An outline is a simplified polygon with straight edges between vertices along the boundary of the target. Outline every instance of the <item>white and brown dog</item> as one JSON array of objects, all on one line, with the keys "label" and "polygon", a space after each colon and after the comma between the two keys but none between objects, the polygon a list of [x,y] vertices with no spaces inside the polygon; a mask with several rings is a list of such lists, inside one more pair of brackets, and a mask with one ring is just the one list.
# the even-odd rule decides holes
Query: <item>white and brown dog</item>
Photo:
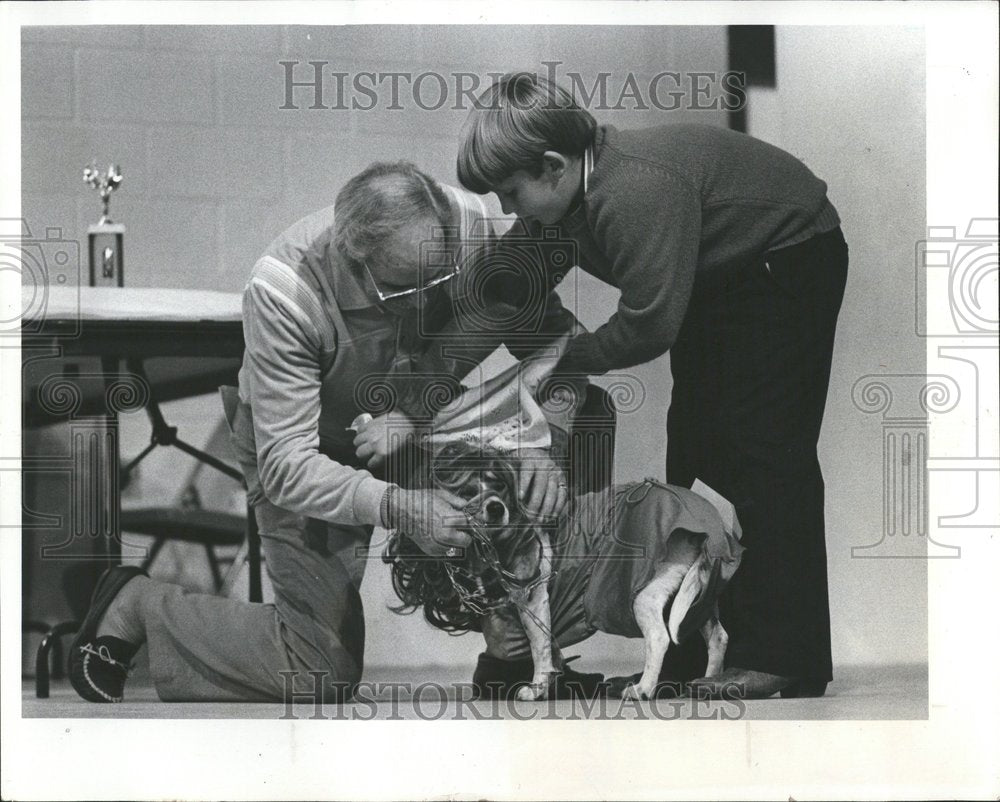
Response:
[{"label": "white and brown dog", "polygon": [[401,531],[393,534],[383,559],[392,565],[394,589],[403,603],[400,612],[421,608],[431,625],[452,632],[479,631],[502,652],[499,642],[526,636],[533,661],[533,681],[518,690],[518,699],[544,699],[562,664],[554,640],[566,645],[582,640],[597,630],[645,639],[645,662],[640,680],[621,691],[625,698],[649,698],[654,694],[667,649],[698,630],[708,646],[707,677],[721,672],[728,638],[718,616],[717,598],[740,562],[739,524],[724,519],[726,513],[695,492],[647,480],[578,498],[556,528],[540,526],[524,512],[517,500],[517,463],[499,452],[451,444],[435,456],[429,472],[431,485],[449,489],[467,498],[472,543],[461,556],[437,559],[427,557]]}]

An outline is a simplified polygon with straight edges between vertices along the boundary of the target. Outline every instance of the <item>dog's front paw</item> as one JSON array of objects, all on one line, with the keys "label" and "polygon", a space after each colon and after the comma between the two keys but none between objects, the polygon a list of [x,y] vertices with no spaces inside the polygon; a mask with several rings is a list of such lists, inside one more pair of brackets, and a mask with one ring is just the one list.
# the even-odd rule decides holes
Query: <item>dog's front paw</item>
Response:
[{"label": "dog's front paw", "polygon": [[547,691],[548,687],[547,683],[532,683],[519,688],[516,694],[516,698],[521,701],[530,701],[543,700],[547,698]]},{"label": "dog's front paw", "polygon": [[649,700],[653,694],[653,688],[647,688],[641,683],[630,683],[626,685],[621,694],[621,698],[627,700]]}]

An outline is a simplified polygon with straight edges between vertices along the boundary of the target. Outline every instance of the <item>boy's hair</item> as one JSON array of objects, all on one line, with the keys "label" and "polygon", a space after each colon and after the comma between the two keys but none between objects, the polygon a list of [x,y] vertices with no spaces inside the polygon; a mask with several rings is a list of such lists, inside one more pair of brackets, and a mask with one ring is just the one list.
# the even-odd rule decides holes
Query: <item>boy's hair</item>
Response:
[{"label": "boy's hair", "polygon": [[479,97],[463,128],[457,163],[458,178],[464,187],[479,194],[486,194],[515,172],[522,170],[535,177],[541,174],[543,153],[553,151],[569,156],[580,156],[592,141],[597,124],[593,116],[577,104],[571,94],[555,83],[531,73],[518,72],[504,75]]},{"label": "boy's hair", "polygon": [[450,207],[444,191],[433,179],[409,162],[375,162],[349,180],[338,193],[335,202],[336,229],[334,239],[336,247],[353,262],[358,264],[368,259],[388,237],[413,222],[431,217],[438,220],[442,227],[447,226],[450,218]]}]

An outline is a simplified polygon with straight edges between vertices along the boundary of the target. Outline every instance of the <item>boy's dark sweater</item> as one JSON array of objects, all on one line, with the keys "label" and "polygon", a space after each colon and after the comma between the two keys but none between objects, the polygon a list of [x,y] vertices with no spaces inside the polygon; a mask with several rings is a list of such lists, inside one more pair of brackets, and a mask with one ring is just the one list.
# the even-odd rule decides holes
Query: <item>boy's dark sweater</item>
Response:
[{"label": "boy's dark sweater", "polygon": [[583,270],[622,290],[617,312],[596,331],[573,338],[559,370],[593,375],[646,362],[667,351],[677,337],[697,274],[710,273],[836,228],[841,221],[826,195],[827,185],[791,154],[747,135],[714,126],[683,124],[628,131],[602,126],[596,131],[593,168],[582,204],[560,221],[561,235],[577,242],[577,263]]}]

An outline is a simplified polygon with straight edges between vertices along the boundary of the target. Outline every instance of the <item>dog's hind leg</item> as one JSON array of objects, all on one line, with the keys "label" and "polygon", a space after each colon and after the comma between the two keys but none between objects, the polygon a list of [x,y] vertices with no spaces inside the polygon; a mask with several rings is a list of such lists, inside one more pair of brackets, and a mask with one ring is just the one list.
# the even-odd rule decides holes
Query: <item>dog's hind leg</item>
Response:
[{"label": "dog's hind leg", "polygon": [[705,673],[705,677],[712,677],[722,672],[726,650],[728,643],[728,635],[719,620],[717,605],[714,614],[701,627],[700,632],[707,646],[708,652],[708,661]]},{"label": "dog's hind leg", "polygon": [[664,658],[671,640],[664,620],[664,610],[669,600],[677,593],[687,570],[687,565],[667,565],[653,580],[637,594],[633,606],[634,616],[645,640],[645,661],[643,673],[638,683],[627,686],[623,692],[623,699],[647,699],[652,696],[658,681]]}]

